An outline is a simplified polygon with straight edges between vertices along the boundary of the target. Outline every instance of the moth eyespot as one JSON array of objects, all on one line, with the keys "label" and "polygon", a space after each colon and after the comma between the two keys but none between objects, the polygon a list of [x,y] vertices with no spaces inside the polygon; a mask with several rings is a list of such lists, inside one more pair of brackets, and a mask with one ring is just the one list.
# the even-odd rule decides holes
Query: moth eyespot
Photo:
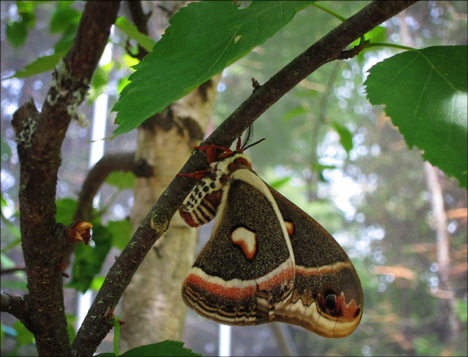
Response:
[{"label": "moth eyespot", "polygon": [[324,291],[318,301],[319,301],[318,306],[321,311],[327,315],[334,317],[338,317],[340,313],[340,299],[338,294],[332,289],[324,289]]},{"label": "moth eyespot", "polygon": [[337,298],[335,294],[330,294],[325,297],[325,304],[326,308],[330,311],[334,311],[336,309],[337,305]]},{"label": "moth eyespot", "polygon": [[212,181],[214,182],[211,182],[210,187],[213,189],[215,189],[216,185],[216,182]]},{"label": "moth eyespot", "polygon": [[203,187],[203,191],[206,192],[210,191],[209,190],[209,188],[210,187],[207,186]]}]

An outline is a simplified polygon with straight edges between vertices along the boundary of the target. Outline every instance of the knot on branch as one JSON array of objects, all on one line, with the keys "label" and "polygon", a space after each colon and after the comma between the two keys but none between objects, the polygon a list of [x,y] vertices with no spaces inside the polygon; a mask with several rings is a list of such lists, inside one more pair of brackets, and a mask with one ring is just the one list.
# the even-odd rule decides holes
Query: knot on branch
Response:
[{"label": "knot on branch", "polygon": [[17,144],[19,149],[29,149],[32,145],[32,140],[36,130],[40,115],[38,111],[32,98],[27,101],[13,114],[12,125],[15,131],[16,135]]}]

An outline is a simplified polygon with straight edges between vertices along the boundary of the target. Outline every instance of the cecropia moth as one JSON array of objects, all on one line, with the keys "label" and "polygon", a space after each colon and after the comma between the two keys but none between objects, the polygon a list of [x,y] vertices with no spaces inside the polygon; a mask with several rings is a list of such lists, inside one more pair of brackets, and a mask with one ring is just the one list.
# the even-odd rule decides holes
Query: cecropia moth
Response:
[{"label": "cecropia moth", "polygon": [[[322,336],[333,338],[344,337],[352,333],[360,322],[363,310],[363,294],[361,284],[355,269],[345,252],[330,234],[311,217],[259,178],[252,169],[250,158],[243,154],[246,145],[241,145],[240,137],[235,151],[210,143],[197,149],[206,150],[210,169],[180,176],[198,178],[198,183],[179,209],[182,218],[192,227],[197,227],[210,221],[216,216],[217,220],[210,239],[194,263],[182,287],[182,294],[184,302],[202,316],[223,324],[234,325],[254,325],[277,321],[298,325]],[[224,152],[217,156],[216,149]]]}]

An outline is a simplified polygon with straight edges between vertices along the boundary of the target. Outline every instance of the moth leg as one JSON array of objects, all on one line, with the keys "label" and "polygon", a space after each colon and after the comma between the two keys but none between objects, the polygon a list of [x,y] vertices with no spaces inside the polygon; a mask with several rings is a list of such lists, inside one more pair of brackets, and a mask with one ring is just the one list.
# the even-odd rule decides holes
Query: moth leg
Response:
[{"label": "moth leg", "polygon": [[[227,153],[232,153],[232,151],[230,149],[207,141],[205,142],[209,145],[208,146],[204,146],[201,148],[210,147],[211,147],[219,149]],[[197,148],[199,148],[198,146]]]},{"label": "moth leg", "polygon": [[[215,161],[218,160],[218,161],[231,156],[235,153],[228,148],[209,142],[205,142],[209,145],[203,146],[196,146],[197,149],[207,151],[207,160],[210,164]],[[218,156],[216,154],[216,149],[218,149],[224,152]]]},{"label": "moth leg", "polygon": [[207,169],[207,170],[196,171],[196,172],[185,174],[176,174],[176,177],[189,177],[197,179],[195,180],[200,180],[211,173],[212,171],[211,169]]}]

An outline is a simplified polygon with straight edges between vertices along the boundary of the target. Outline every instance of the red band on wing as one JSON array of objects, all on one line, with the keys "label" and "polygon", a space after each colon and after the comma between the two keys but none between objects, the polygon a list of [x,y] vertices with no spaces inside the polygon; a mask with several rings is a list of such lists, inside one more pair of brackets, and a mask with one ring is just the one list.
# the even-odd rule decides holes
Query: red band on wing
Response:
[{"label": "red band on wing", "polygon": [[309,268],[297,265],[296,268],[296,274],[304,276],[304,277],[317,276],[328,273],[328,274],[332,274],[337,272],[344,268],[349,268],[351,263],[347,263],[339,262],[332,265],[325,266],[313,268]]},{"label": "red band on wing", "polygon": [[230,280],[232,281],[227,282],[223,280],[224,284],[212,282],[207,281],[202,277],[196,274],[192,273],[185,279],[184,285],[188,286],[195,290],[202,290],[209,294],[214,295],[221,299],[230,299],[234,300],[243,299],[247,299],[252,298],[256,296],[257,288],[255,283],[247,285],[243,285],[240,280],[236,281]]},{"label": "red band on wing", "polygon": [[294,279],[294,268],[291,264],[286,267],[278,270],[274,275],[269,277],[269,278],[264,280],[264,278],[259,279],[258,285],[261,290],[268,291],[280,286],[285,286],[290,284]]}]

